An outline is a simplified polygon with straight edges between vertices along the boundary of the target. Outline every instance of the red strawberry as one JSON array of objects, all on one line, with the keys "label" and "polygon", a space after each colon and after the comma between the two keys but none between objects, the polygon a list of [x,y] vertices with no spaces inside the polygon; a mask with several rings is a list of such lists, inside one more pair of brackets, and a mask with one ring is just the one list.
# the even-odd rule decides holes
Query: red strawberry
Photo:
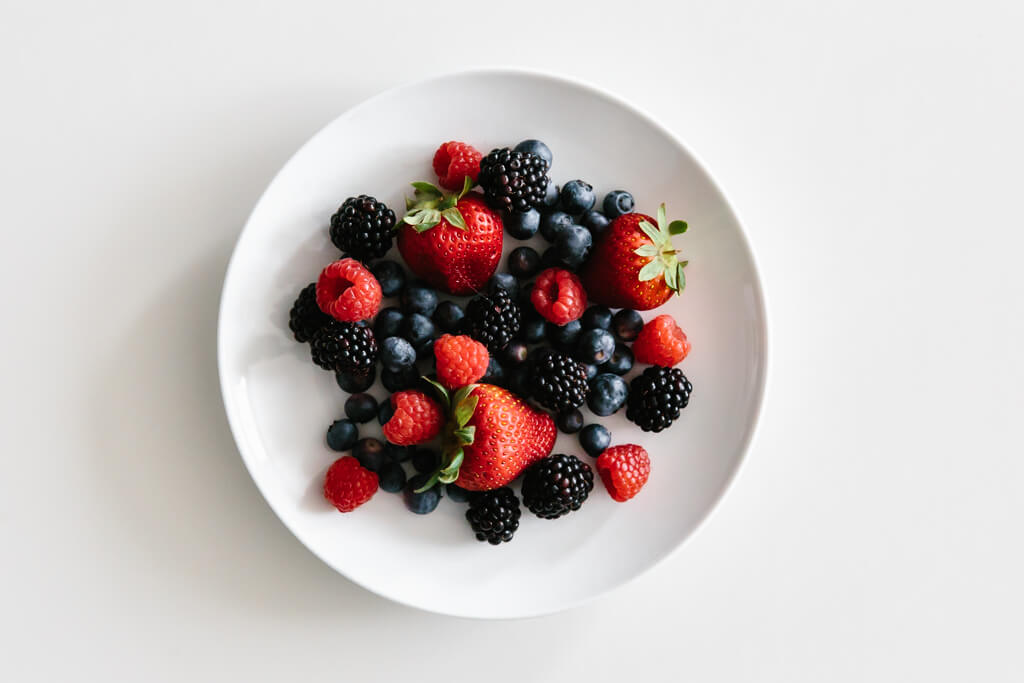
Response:
[{"label": "red strawberry", "polygon": [[382,297],[382,290],[376,278],[358,260],[351,258],[344,258],[332,263],[323,269],[318,279],[315,290],[317,303],[321,310],[336,319],[345,322],[355,322],[371,318],[378,313]]},{"label": "red strawberry", "polygon": [[412,390],[398,391],[389,398],[394,413],[382,427],[383,434],[390,443],[401,446],[415,445],[429,441],[438,435],[444,423],[444,416],[437,402],[422,392]]},{"label": "red strawberry", "polygon": [[351,456],[344,456],[335,461],[326,472],[323,490],[325,498],[341,512],[350,512],[372,498],[378,488],[378,475],[362,466],[356,458]]},{"label": "red strawberry", "polygon": [[679,260],[671,240],[671,236],[685,233],[688,225],[682,221],[667,221],[664,203],[659,207],[657,223],[649,216],[637,213],[626,214],[616,218],[605,232],[598,238],[582,274],[582,280],[591,300],[609,307],[648,310],[662,305],[675,293],[681,293],[685,285],[684,268],[688,262]]},{"label": "red strawberry", "polygon": [[681,362],[689,353],[691,346],[685,334],[670,315],[660,315],[650,321],[642,328],[633,345],[633,352],[637,362],[667,367],[671,367]]},{"label": "red strawberry", "polygon": [[441,187],[453,191],[459,190],[463,185],[467,176],[475,186],[480,170],[481,152],[466,143],[455,141],[450,141],[442,144],[435,153],[432,164],[435,172],[438,176]]},{"label": "red strawberry", "polygon": [[647,481],[650,473],[650,458],[645,449],[638,445],[628,444],[607,448],[598,458],[596,464],[598,472],[606,488],[613,499],[619,502],[623,502],[635,496]]},{"label": "red strawberry", "polygon": [[482,196],[475,193],[467,193],[472,181],[467,177],[462,191],[455,195],[446,196],[436,187],[428,183],[412,183],[416,189],[414,200],[407,200],[408,212],[400,224],[398,235],[398,247],[407,265],[412,272],[434,286],[452,294],[466,295],[481,291],[496,269],[501,257],[503,237],[503,225],[500,216],[486,204]]}]

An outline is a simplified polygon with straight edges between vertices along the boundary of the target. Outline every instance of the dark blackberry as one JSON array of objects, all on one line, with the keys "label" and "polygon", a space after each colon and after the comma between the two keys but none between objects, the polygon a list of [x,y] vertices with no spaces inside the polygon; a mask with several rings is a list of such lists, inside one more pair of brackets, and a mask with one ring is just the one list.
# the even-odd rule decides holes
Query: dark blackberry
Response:
[{"label": "dark blackberry", "polygon": [[378,346],[372,330],[368,327],[358,324],[332,320],[319,330],[310,341],[311,353],[314,362],[322,368],[339,372],[350,372],[374,368],[378,355]]},{"label": "dark blackberry", "polygon": [[668,427],[679,417],[680,411],[688,405],[692,386],[680,369],[657,366],[650,366],[631,381],[627,403],[626,417],[646,431],[659,432]]},{"label": "dark blackberry", "polygon": [[318,330],[332,320],[330,316],[322,312],[316,301],[315,292],[316,284],[312,282],[302,290],[295,301],[290,311],[289,327],[293,333],[295,339],[299,342],[308,342]]},{"label": "dark blackberry", "polygon": [[514,303],[509,292],[501,288],[496,288],[492,294],[474,297],[467,305],[464,323],[466,333],[482,343],[493,353],[502,351],[519,331],[521,324],[521,315],[519,307]]},{"label": "dark blackberry", "polygon": [[331,218],[330,229],[330,237],[334,245],[354,258],[364,262],[381,257],[391,248],[396,217],[391,209],[371,196],[360,195],[356,197],[348,198]]},{"label": "dark blackberry", "polygon": [[506,147],[493,150],[481,160],[478,180],[490,205],[495,208],[519,213],[543,206],[549,180],[546,174],[549,166],[543,159],[529,152],[514,151]]},{"label": "dark blackberry", "polygon": [[559,412],[578,407],[585,402],[588,391],[588,385],[585,366],[564,353],[550,349],[540,349],[530,369],[530,395],[543,406],[555,412]]},{"label": "dark blackberry", "polygon": [[539,517],[546,519],[555,519],[578,509],[587,498],[594,485],[592,468],[575,456],[562,454],[554,454],[541,460],[529,468],[525,473],[522,486],[523,503],[532,512]]},{"label": "dark blackberry", "polygon": [[494,490],[476,493],[469,498],[469,508],[466,512],[466,517],[478,540],[487,542],[494,545],[510,541],[518,528],[521,512],[519,500],[510,488],[504,487]]}]

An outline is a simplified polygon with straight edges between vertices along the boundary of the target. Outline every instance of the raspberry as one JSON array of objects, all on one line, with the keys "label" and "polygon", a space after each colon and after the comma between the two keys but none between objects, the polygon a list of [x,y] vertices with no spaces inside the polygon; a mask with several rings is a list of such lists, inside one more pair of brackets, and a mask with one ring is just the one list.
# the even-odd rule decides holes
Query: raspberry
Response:
[{"label": "raspberry", "polygon": [[489,355],[486,346],[468,336],[443,334],[434,344],[433,349],[435,355],[438,379],[440,383],[449,389],[454,389],[474,383],[485,375],[489,364]]},{"label": "raspberry", "polygon": [[442,144],[435,153],[433,160],[433,168],[439,179],[439,183],[443,188],[454,191],[462,190],[465,176],[469,176],[475,186],[480,170],[480,162],[482,158],[482,154],[472,146],[462,142],[450,141]]},{"label": "raspberry", "polygon": [[678,364],[687,356],[691,348],[686,336],[670,315],[660,315],[649,322],[643,327],[633,345],[633,351],[636,361],[643,363],[668,367]]},{"label": "raspberry", "polygon": [[438,404],[424,393],[413,390],[404,390],[392,395],[390,401],[393,412],[392,416],[382,427],[383,434],[390,443],[400,446],[421,444],[431,440],[439,434],[445,420],[444,414]]},{"label": "raspberry", "polygon": [[635,496],[648,480],[650,472],[650,459],[645,449],[638,445],[628,444],[607,448],[597,459],[596,464],[598,472],[606,488],[613,499],[619,502],[623,502]]},{"label": "raspberry", "polygon": [[578,277],[569,271],[557,268],[549,268],[538,275],[531,296],[531,301],[538,312],[547,320],[557,325],[564,325],[581,317],[587,305],[586,293]]},{"label": "raspberry", "polygon": [[357,260],[350,258],[344,258],[329,265],[321,272],[316,287],[316,301],[321,310],[339,321],[354,322],[371,318],[379,311],[382,295],[382,290],[375,277]]},{"label": "raspberry", "polygon": [[344,456],[335,461],[326,472],[323,490],[325,498],[341,512],[349,512],[370,500],[378,489],[378,475],[362,466],[356,458],[351,456]]}]

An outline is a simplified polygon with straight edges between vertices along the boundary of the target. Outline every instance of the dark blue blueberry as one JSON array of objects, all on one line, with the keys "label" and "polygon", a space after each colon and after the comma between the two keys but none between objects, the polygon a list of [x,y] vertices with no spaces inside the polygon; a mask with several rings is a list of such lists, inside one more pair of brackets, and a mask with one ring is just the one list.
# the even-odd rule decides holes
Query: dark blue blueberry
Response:
[{"label": "dark blue blueberry", "polygon": [[589,210],[583,214],[579,223],[589,230],[595,239],[605,232],[610,225],[610,220],[603,214],[594,210]]},{"label": "dark blue blueberry", "polygon": [[534,139],[528,139],[521,142],[514,147],[514,151],[528,153],[532,154],[540,158],[546,163],[550,170],[553,160],[553,156],[549,147],[541,141]]},{"label": "dark blue blueberry", "polygon": [[582,333],[582,325],[579,320],[575,320],[560,326],[549,322],[546,325],[546,333],[547,337],[554,347],[559,350],[570,354],[575,348]]},{"label": "dark blue blueberry", "polygon": [[626,342],[630,342],[634,341],[642,328],[644,324],[642,317],[638,312],[632,309],[623,309],[614,314],[611,328],[619,340]]},{"label": "dark blue blueberry", "polygon": [[443,333],[455,334],[459,333],[465,313],[461,306],[454,302],[450,301],[443,301],[437,307],[432,317],[433,321],[438,329]]},{"label": "dark blue blueberry", "polygon": [[509,255],[507,261],[508,270],[515,277],[521,279],[529,279],[538,273],[541,267],[540,256],[537,251],[530,247],[524,246],[515,248]]},{"label": "dark blue blueberry", "polygon": [[336,373],[336,381],[339,387],[344,391],[348,393],[357,393],[365,391],[372,386],[376,378],[376,366],[373,366],[368,369],[357,372],[342,372]]},{"label": "dark blue blueberry", "polygon": [[393,462],[399,463],[407,461],[412,457],[414,448],[407,446],[400,446],[389,442],[385,442],[385,455]]},{"label": "dark blue blueberry", "polygon": [[384,388],[391,392],[396,392],[412,388],[417,385],[420,376],[417,369],[415,367],[405,370],[394,372],[386,369],[382,370],[381,379]]},{"label": "dark blue blueberry", "polygon": [[608,330],[594,329],[584,331],[577,344],[576,353],[577,359],[585,363],[600,365],[608,361],[614,352],[616,343],[613,335]]},{"label": "dark blue blueberry", "polygon": [[550,246],[542,253],[541,258],[542,266],[545,268],[565,268],[559,255],[559,249],[555,246]]},{"label": "dark blue blueberry", "polygon": [[611,434],[609,430],[600,424],[587,424],[580,432],[578,438],[583,449],[592,457],[596,458],[606,449],[611,445]]},{"label": "dark blue blueberry", "polygon": [[416,490],[426,483],[430,476],[429,474],[418,474],[410,478],[404,487],[403,496],[406,507],[412,512],[419,514],[428,514],[436,508],[440,500],[440,493],[439,486],[435,484],[432,488],[416,494]]},{"label": "dark blue blueberry", "polygon": [[586,373],[586,377],[588,381],[594,378],[599,373],[598,366],[588,363],[583,363]]},{"label": "dark blue blueberry", "polygon": [[596,202],[596,195],[591,185],[581,180],[574,180],[563,184],[560,194],[560,205],[562,210],[572,215],[578,215],[592,208]]},{"label": "dark blue blueberry", "polygon": [[612,316],[611,310],[604,306],[598,305],[593,305],[585,310],[581,318],[584,329],[609,329],[611,324]]},{"label": "dark blue blueberry", "polygon": [[375,263],[370,267],[370,271],[375,277],[380,285],[384,297],[392,297],[397,295],[405,285],[406,281],[406,277],[405,272],[401,265],[394,261],[388,260],[383,260]]},{"label": "dark blue blueberry", "polygon": [[494,357],[490,357],[487,370],[481,380],[482,383],[491,384],[504,387],[506,379],[505,371],[503,367]]},{"label": "dark blue blueberry", "polygon": [[377,415],[378,423],[382,426],[388,422],[394,414],[394,409],[391,403],[390,397],[379,404]]},{"label": "dark blue blueberry", "polygon": [[628,373],[632,368],[634,364],[634,356],[632,352],[625,344],[617,344],[611,357],[602,367],[602,372],[610,372],[620,376]]},{"label": "dark blue blueberry", "polygon": [[526,361],[528,354],[528,349],[527,344],[522,341],[513,340],[502,352],[504,362],[509,366],[514,366],[522,363]]},{"label": "dark blue blueberry", "polygon": [[580,409],[572,408],[561,412],[557,415],[556,420],[557,428],[564,433],[571,434],[578,432],[583,426],[584,419]]},{"label": "dark blue blueberry", "polygon": [[454,484],[447,484],[445,487],[445,492],[449,500],[456,503],[467,503],[472,492],[470,492]]},{"label": "dark blue blueberry", "polygon": [[437,470],[440,464],[440,455],[435,450],[424,448],[417,448],[412,457],[412,463],[417,472],[427,474],[431,474]]},{"label": "dark blue blueberry", "polygon": [[343,419],[333,422],[327,430],[326,439],[328,445],[332,450],[339,451],[346,451],[352,449],[358,439],[358,428],[350,419]]},{"label": "dark blue blueberry", "polygon": [[533,288],[535,283],[531,281],[520,285],[519,290],[519,294],[517,298],[517,303],[520,308],[524,320],[532,316],[539,316],[531,300]]},{"label": "dark blue blueberry", "polygon": [[406,483],[406,476],[403,466],[395,462],[391,462],[384,465],[378,474],[379,478],[379,487],[383,490],[390,493],[397,493],[403,490]]},{"label": "dark blue blueberry", "polygon": [[435,334],[435,327],[431,319],[424,314],[416,313],[407,316],[403,321],[400,335],[410,342],[414,347],[418,347],[428,340],[434,338]]},{"label": "dark blue blueberry", "polygon": [[572,216],[562,211],[556,211],[544,216],[541,221],[540,227],[540,231],[542,235],[547,241],[552,242],[556,241],[559,234],[568,228],[573,222]]},{"label": "dark blue blueberry", "polygon": [[544,199],[541,207],[543,211],[549,211],[557,207],[559,196],[559,187],[551,180],[549,180]]},{"label": "dark blue blueberry", "polygon": [[505,216],[503,223],[506,231],[511,237],[521,240],[526,240],[531,238],[538,232],[541,221],[541,214],[536,208],[530,208],[527,212],[514,212]]},{"label": "dark blue blueberry", "polygon": [[590,391],[587,397],[587,405],[594,414],[602,417],[613,414],[622,407],[628,397],[628,388],[625,381],[620,376],[610,373],[601,373],[590,382]]},{"label": "dark blue blueberry", "polygon": [[418,359],[433,358],[433,347],[435,339],[432,337],[421,342],[415,346],[416,353]]},{"label": "dark blue blueberry", "polygon": [[529,389],[530,379],[530,363],[524,363],[510,369],[506,374],[508,386],[509,390],[523,398],[528,398],[530,393]]},{"label": "dark blue blueberry", "polygon": [[412,367],[416,360],[416,351],[410,342],[402,337],[393,336],[384,339],[380,348],[380,361],[385,368],[394,371],[398,371]]},{"label": "dark blue blueberry", "polygon": [[632,212],[635,204],[633,196],[630,193],[623,190],[615,190],[607,194],[604,199],[602,207],[605,215],[610,219],[614,219],[622,215]]},{"label": "dark blue blueberry", "polygon": [[488,292],[493,295],[497,289],[505,289],[513,300],[517,298],[519,289],[516,277],[510,273],[495,273],[488,282]]},{"label": "dark blue blueberry", "polygon": [[398,308],[393,307],[389,307],[382,310],[378,313],[374,323],[374,335],[376,339],[381,340],[398,335],[404,318],[404,316]]},{"label": "dark blue blueberry", "polygon": [[579,225],[572,225],[560,234],[555,244],[559,258],[569,269],[577,269],[583,264],[589,255],[593,242],[593,237],[587,229]]},{"label": "dark blue blueberry", "polygon": [[403,311],[407,314],[417,313],[426,316],[432,315],[438,304],[438,296],[435,290],[428,285],[419,281],[415,281],[406,286],[401,292],[400,303]]},{"label": "dark blue blueberry", "polygon": [[523,321],[519,333],[522,339],[529,343],[534,344],[541,342],[545,338],[546,330],[546,321],[540,317],[532,317]]},{"label": "dark blue blueberry", "polygon": [[353,448],[352,455],[356,457],[362,466],[374,472],[378,472],[389,460],[385,453],[384,444],[376,438],[363,438],[358,441]]},{"label": "dark blue blueberry", "polygon": [[346,416],[355,422],[360,424],[368,422],[374,419],[377,415],[378,406],[377,401],[374,397],[366,393],[357,393],[348,397],[345,403],[344,408]]}]

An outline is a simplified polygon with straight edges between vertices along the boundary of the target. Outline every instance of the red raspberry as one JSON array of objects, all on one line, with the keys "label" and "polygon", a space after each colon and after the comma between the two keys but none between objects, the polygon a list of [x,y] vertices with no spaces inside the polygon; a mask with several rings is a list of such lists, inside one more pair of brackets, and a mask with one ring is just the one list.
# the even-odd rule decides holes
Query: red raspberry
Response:
[{"label": "red raspberry", "polygon": [[435,355],[438,381],[448,389],[456,389],[476,382],[486,374],[489,362],[489,355],[485,346],[471,337],[463,335],[456,336],[444,334],[434,343],[433,349]]},{"label": "red raspberry", "polygon": [[480,170],[480,162],[483,155],[477,150],[464,142],[450,141],[442,144],[435,153],[433,160],[433,168],[439,179],[439,183],[443,188],[454,191],[462,190],[465,176],[469,176],[475,186]]},{"label": "red raspberry", "polygon": [[540,273],[532,290],[531,301],[538,312],[547,320],[558,325],[564,325],[581,317],[587,305],[586,293],[578,277],[569,271],[556,268],[550,268]]},{"label": "red raspberry", "polygon": [[352,258],[343,258],[327,266],[320,274],[316,287],[316,301],[321,310],[339,321],[354,322],[371,318],[376,315],[380,307],[382,296],[382,290],[376,278],[358,261]]},{"label": "red raspberry", "polygon": [[324,497],[341,512],[349,512],[370,500],[378,489],[378,475],[362,466],[356,458],[351,456],[344,456],[335,461],[327,471],[324,483]]},{"label": "red raspberry", "polygon": [[383,434],[388,441],[395,445],[404,446],[420,444],[431,440],[439,434],[446,418],[439,405],[424,393],[412,389],[393,394],[390,399],[393,415],[382,427]]},{"label": "red raspberry", "polygon": [[666,367],[671,367],[681,362],[689,353],[691,346],[684,333],[670,315],[660,315],[647,323],[639,333],[633,345],[633,352],[637,362]]},{"label": "red raspberry", "polygon": [[647,481],[650,473],[650,459],[645,449],[638,445],[629,444],[610,447],[601,453],[596,462],[598,472],[606,488],[613,499],[619,502],[623,502],[635,496]]}]

